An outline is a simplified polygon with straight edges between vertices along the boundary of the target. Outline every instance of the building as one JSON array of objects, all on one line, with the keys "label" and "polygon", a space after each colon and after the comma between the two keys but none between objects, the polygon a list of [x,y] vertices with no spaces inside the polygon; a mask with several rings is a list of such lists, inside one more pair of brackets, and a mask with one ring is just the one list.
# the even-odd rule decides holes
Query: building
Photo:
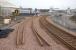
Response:
[{"label": "building", "polygon": [[32,8],[19,8],[20,13],[32,13]]},{"label": "building", "polygon": [[48,16],[49,14],[49,9],[38,9],[37,11],[39,16]]},{"label": "building", "polygon": [[18,9],[21,16],[25,16],[34,15],[33,10],[32,8],[20,8]]},{"label": "building", "polygon": [[51,15],[58,16],[67,15],[67,11],[65,10],[58,9],[54,9],[51,11]]},{"label": "building", "polygon": [[10,3],[5,0],[1,1],[3,0],[0,0],[0,16],[7,16],[11,15],[13,11],[17,8],[19,8],[19,7],[14,5]]}]

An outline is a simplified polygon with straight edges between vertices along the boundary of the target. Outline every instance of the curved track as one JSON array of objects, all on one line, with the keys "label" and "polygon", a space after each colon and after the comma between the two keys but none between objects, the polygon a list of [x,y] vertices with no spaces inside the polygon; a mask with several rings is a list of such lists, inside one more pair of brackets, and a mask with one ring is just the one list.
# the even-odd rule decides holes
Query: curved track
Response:
[{"label": "curved track", "polygon": [[46,18],[47,17],[42,17],[40,20],[41,25],[44,27],[45,27],[45,29],[51,33],[53,36],[54,34],[54,38],[55,37],[60,41],[67,46],[72,50],[76,50],[76,36],[73,35],[59,28],[55,25],[49,22]]},{"label": "curved track", "polygon": [[[65,41],[66,45],[68,43],[68,46],[69,46],[69,44],[74,48],[73,50],[76,48],[72,45],[67,40],[69,40],[69,38],[72,38],[65,34],[65,36],[63,36],[63,34],[58,34],[62,32],[58,31],[59,29],[58,28],[54,28],[55,26],[50,24],[46,19],[46,17],[31,17],[28,20],[24,20],[23,22],[20,23],[13,27],[15,29],[14,32],[11,33],[7,38],[4,39],[0,39],[0,50],[70,50],[67,47],[65,47],[62,45],[61,44],[58,44],[51,38],[50,35],[49,36],[47,32],[50,32],[50,34],[53,34],[55,38],[55,36],[58,37],[59,41],[62,41],[61,38],[63,38],[64,41]],[[64,39],[65,38],[65,36],[68,36],[68,38],[67,39]],[[58,33],[57,35],[55,33]],[[45,28],[45,30],[43,28]],[[60,35],[59,37],[58,35]],[[62,37],[60,37],[61,35]],[[47,30],[47,31],[44,31]],[[66,43],[66,42],[68,42]],[[57,29],[58,29],[58,30]],[[64,32],[63,32],[64,33]],[[63,38],[64,37],[64,38]],[[57,40],[57,39],[56,39]],[[73,40],[74,40],[74,39]],[[66,40],[66,41],[65,40]]]},{"label": "curved track", "polygon": [[34,17],[35,21],[33,19],[33,28],[36,33],[34,34],[37,34],[40,38],[41,39],[49,46],[51,45],[51,40],[49,36],[50,35],[46,35],[48,34],[40,27],[39,21],[40,17],[36,18],[35,19]]}]

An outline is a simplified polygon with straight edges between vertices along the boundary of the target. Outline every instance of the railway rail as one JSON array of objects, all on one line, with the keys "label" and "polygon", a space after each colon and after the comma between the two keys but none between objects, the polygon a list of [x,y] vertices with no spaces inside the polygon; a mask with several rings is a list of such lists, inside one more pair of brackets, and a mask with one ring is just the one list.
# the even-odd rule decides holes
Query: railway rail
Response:
[{"label": "railway rail", "polygon": [[38,34],[38,33],[34,27],[33,23],[34,25],[34,20],[33,22],[34,18],[33,16],[32,21],[32,31],[34,32],[37,39],[40,45],[43,46],[43,42],[39,35]]},{"label": "railway rail", "polygon": [[22,23],[21,23],[17,26],[16,31],[16,35],[17,33],[16,38],[16,44],[17,46],[25,44],[24,43],[24,37],[23,39],[24,35],[24,26],[25,26],[24,22]]},{"label": "railway rail", "polygon": [[25,40],[24,36],[25,34],[24,30],[25,32],[25,26],[26,26],[25,22],[27,22],[31,19],[29,19],[26,21],[24,20],[21,24],[20,22],[16,29],[16,44],[18,48],[20,46],[18,45],[23,45],[25,42],[24,38]]},{"label": "railway rail", "polygon": [[[11,48],[13,48],[13,49],[14,50],[19,50],[17,49],[21,50],[19,49],[24,50],[68,50],[68,48],[56,43],[50,36],[50,35],[49,36],[47,32],[53,35],[55,36],[53,37],[57,37],[55,38],[60,39],[58,40],[64,43],[65,41],[65,44],[71,47],[73,49],[71,50],[75,50],[76,48],[75,47],[76,41],[74,41],[73,40],[76,40],[72,38],[75,38],[75,36],[73,37],[70,36],[72,35],[66,34],[67,33],[63,31],[57,27],[51,24],[47,19],[47,17],[31,17],[33,18],[29,18],[28,20],[25,20],[14,27],[15,29],[15,31],[6,39],[8,40],[5,39],[2,43],[1,40],[0,41],[1,42],[0,45],[0,47],[1,45],[0,50],[5,50],[4,48],[6,48],[6,50],[7,50],[12,50]],[[16,45],[16,49],[14,46],[14,42]],[[75,43],[74,45],[73,43],[72,45],[72,40],[73,42],[74,43]],[[44,27],[46,29],[44,30]],[[44,31],[46,30],[48,30],[46,31],[48,32]],[[4,45],[5,43],[5,47]],[[5,42],[6,41],[8,42]],[[22,47],[19,47],[20,46]]]},{"label": "railway rail", "polygon": [[44,45],[44,41],[49,47],[51,44],[51,40],[49,36],[50,35],[46,35],[48,34],[46,33],[40,28],[39,21],[40,18],[38,17],[32,19],[36,19],[34,20],[36,21],[33,20],[33,27],[32,25],[33,29],[33,32],[36,34],[37,38],[42,46]]},{"label": "railway rail", "polygon": [[76,50],[76,36],[74,36],[71,34],[61,29],[55,25],[51,23],[46,19],[48,17],[43,17],[40,19],[40,23],[44,28],[45,26],[45,29],[49,32],[60,41],[72,50]]}]

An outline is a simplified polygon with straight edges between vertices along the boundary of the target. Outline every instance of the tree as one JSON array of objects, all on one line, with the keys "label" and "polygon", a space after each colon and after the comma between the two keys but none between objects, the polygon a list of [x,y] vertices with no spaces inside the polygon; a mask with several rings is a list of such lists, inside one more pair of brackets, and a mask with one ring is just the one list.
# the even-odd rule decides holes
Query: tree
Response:
[{"label": "tree", "polygon": [[74,15],[71,17],[70,18],[72,21],[76,22],[76,15]]}]

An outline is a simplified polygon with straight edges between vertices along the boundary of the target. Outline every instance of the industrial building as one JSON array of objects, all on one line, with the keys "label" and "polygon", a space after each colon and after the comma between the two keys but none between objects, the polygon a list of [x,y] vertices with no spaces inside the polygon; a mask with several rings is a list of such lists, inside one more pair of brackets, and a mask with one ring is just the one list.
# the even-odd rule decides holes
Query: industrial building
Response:
[{"label": "industrial building", "polygon": [[3,0],[4,1],[0,0],[0,16],[7,16],[11,15],[13,11],[17,8],[19,8],[19,7],[12,4],[8,2]]}]

